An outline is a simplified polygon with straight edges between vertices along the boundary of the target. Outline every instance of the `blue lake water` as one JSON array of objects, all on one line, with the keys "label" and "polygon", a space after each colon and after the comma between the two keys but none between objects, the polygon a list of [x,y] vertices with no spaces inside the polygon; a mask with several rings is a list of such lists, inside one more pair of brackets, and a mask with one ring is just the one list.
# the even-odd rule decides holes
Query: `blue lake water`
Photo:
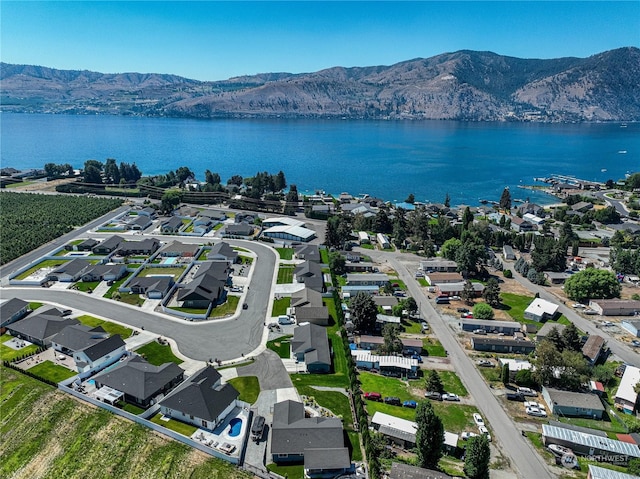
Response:
[{"label": "blue lake water", "polygon": [[144,174],[164,173],[186,165],[202,180],[206,169],[219,173],[224,181],[232,175],[251,176],[259,171],[285,171],[288,183],[297,185],[300,192],[320,189],[337,194],[346,190],[354,195],[365,193],[393,201],[403,201],[410,192],[419,201],[442,202],[448,192],[453,204],[477,204],[480,199],[498,200],[504,186],[512,187],[512,197],[546,203],[554,202],[554,198],[527,190],[516,190],[517,185],[532,184],[534,177],[562,174],[590,180],[621,179],[626,173],[640,170],[640,124],[548,124],[385,121],[295,120],[200,120],[188,119],[3,113],[0,117],[1,166],[14,168],[41,167],[47,162],[68,163],[80,168],[85,160],[110,158],[136,164]]}]

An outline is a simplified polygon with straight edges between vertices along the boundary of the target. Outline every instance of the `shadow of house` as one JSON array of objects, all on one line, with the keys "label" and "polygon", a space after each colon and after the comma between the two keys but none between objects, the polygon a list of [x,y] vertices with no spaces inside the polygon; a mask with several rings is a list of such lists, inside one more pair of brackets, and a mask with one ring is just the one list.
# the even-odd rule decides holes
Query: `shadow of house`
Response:
[{"label": "shadow of house", "polygon": [[344,446],[344,434],[342,421],[336,418],[314,417],[306,418],[303,403],[288,400],[274,404],[274,408],[271,439],[271,454],[273,462],[277,464],[304,463],[305,474],[309,477],[319,477],[325,474],[329,477],[334,477],[351,469],[351,465],[348,448]]},{"label": "shadow of house", "polygon": [[208,366],[196,373],[167,397],[160,402],[160,409],[163,414],[198,427],[213,430],[223,422],[226,417],[238,404],[239,392],[229,384],[221,384],[221,376],[215,368]]},{"label": "shadow of house", "polygon": [[172,362],[166,363],[159,366],[152,365],[139,356],[133,356],[118,364],[113,369],[99,373],[93,377],[97,388],[107,386],[124,394],[124,401],[145,408],[154,403],[157,397],[165,394],[182,381],[184,372],[179,366]]}]

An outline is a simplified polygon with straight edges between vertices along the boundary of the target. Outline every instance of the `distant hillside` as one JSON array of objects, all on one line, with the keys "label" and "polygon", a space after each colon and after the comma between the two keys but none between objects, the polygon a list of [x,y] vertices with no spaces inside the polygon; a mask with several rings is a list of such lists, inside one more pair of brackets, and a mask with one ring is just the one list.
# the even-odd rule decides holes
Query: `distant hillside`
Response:
[{"label": "distant hillside", "polygon": [[490,52],[462,51],[402,62],[394,65],[350,68],[336,67],[307,74],[269,73],[238,77],[216,82],[201,82],[172,75],[131,73],[105,74],[86,71],[66,71],[34,66],[1,64],[2,111],[90,113],[210,118],[219,117],[331,117],[385,119],[450,119],[480,121],[640,121],[640,49],[629,47],[601,53],[587,58],[523,59],[498,55]]}]

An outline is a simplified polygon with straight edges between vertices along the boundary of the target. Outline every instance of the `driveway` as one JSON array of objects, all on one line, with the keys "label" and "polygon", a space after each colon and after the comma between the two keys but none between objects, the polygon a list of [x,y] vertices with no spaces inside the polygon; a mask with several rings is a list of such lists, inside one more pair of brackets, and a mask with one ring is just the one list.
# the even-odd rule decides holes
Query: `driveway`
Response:
[{"label": "driveway", "polygon": [[238,376],[257,376],[258,378],[261,391],[283,389],[292,388],[293,384],[280,357],[273,351],[267,349],[257,356],[255,361],[251,364],[237,369]]}]

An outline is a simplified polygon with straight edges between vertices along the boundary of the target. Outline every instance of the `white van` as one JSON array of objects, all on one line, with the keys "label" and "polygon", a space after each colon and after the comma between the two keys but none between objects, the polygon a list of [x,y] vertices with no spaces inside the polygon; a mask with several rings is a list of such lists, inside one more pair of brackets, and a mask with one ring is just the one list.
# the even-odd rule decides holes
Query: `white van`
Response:
[{"label": "white van", "polygon": [[278,317],[278,323],[281,325],[287,325],[294,324],[295,322],[293,319],[286,315],[282,315]]}]

